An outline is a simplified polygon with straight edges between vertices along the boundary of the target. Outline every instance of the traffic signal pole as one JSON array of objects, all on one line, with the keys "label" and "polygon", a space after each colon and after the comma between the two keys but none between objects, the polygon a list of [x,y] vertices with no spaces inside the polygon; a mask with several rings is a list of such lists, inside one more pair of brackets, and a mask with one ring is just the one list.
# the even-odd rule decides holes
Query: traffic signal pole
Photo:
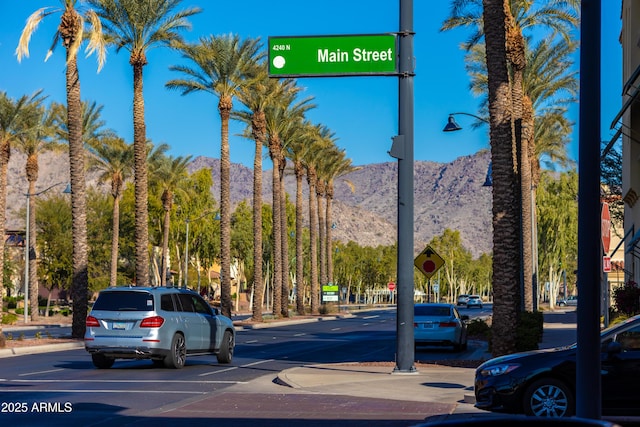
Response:
[{"label": "traffic signal pole", "polygon": [[398,112],[399,134],[393,144],[402,147],[397,154],[398,162],[398,188],[397,213],[398,236],[397,281],[397,348],[395,373],[416,373],[414,363],[415,356],[413,323],[414,285],[413,279],[414,211],[414,92],[413,80],[414,74],[413,33],[413,0],[400,0],[399,57],[399,108]]}]

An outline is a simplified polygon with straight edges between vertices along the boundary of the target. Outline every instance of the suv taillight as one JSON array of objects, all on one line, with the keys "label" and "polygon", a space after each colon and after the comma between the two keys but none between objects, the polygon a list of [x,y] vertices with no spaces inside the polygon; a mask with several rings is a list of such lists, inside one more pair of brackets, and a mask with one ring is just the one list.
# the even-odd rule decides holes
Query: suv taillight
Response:
[{"label": "suv taillight", "polygon": [[440,327],[456,327],[457,325],[457,323],[455,322],[440,322]]},{"label": "suv taillight", "polygon": [[151,328],[158,328],[162,326],[164,322],[164,319],[160,316],[152,316],[154,317],[144,318],[140,324],[140,327]]},{"label": "suv taillight", "polygon": [[86,321],[86,326],[89,327],[100,327],[100,325],[98,319],[92,316],[87,316]]}]

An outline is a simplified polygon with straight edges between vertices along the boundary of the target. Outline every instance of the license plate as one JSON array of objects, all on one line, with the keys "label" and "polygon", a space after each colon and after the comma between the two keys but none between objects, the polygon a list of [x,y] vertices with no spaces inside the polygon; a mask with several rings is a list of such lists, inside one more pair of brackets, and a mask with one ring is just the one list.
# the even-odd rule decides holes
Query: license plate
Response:
[{"label": "license plate", "polygon": [[435,325],[434,323],[426,323],[422,324],[422,326],[424,329],[432,329],[436,326]]},{"label": "license plate", "polygon": [[115,330],[126,330],[127,328],[127,323],[119,322],[114,322],[112,326],[112,329]]}]

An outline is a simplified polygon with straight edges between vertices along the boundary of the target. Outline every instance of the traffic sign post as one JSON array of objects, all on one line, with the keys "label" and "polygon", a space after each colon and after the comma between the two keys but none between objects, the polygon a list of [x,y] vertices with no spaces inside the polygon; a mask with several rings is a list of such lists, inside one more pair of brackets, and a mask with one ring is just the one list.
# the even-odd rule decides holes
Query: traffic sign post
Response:
[{"label": "traffic sign post", "polygon": [[603,201],[601,209],[601,239],[604,253],[606,254],[610,251],[611,231],[611,220],[609,207],[608,203],[604,202]]},{"label": "traffic sign post", "polygon": [[370,35],[305,36],[301,37],[269,37],[269,77],[309,77],[332,76],[348,76],[397,75],[396,34],[374,34]]},{"label": "traffic sign post", "polygon": [[445,262],[443,258],[438,255],[429,245],[415,258],[414,263],[415,267],[419,270],[429,279],[443,266]]}]

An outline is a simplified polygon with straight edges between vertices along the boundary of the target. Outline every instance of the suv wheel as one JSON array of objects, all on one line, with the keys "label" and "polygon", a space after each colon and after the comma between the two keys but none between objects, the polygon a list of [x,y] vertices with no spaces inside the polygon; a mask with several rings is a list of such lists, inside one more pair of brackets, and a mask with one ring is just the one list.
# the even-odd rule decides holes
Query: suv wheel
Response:
[{"label": "suv wheel", "polygon": [[231,332],[227,330],[224,333],[219,353],[217,354],[217,358],[218,362],[226,364],[231,363],[233,356],[234,342],[234,338]]},{"label": "suv wheel", "polygon": [[184,367],[186,360],[186,344],[184,336],[181,334],[175,334],[172,340],[170,351],[164,360],[164,364],[167,368],[171,368],[180,369]]},{"label": "suv wheel", "polygon": [[107,369],[112,367],[115,361],[115,359],[110,357],[105,356],[102,354],[92,354],[92,361],[95,367],[99,369]]}]

